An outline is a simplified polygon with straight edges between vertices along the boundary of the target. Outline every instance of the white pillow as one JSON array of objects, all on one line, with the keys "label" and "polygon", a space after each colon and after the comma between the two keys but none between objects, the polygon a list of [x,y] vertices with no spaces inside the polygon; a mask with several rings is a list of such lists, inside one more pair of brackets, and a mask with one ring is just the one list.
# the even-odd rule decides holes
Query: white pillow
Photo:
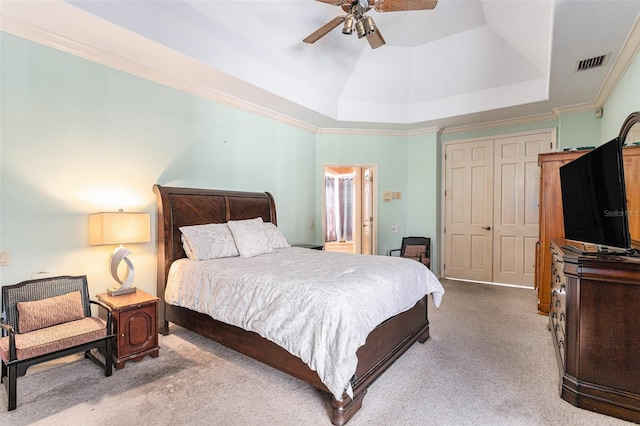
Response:
[{"label": "white pillow", "polygon": [[264,222],[265,230],[270,241],[271,245],[274,249],[282,248],[286,248],[291,246],[286,239],[277,226],[270,222]]},{"label": "white pillow", "polygon": [[213,224],[184,226],[179,228],[182,233],[183,248],[189,259],[196,260],[203,260],[238,256],[239,253],[229,227],[225,222],[218,224]]},{"label": "white pillow", "polygon": [[234,221],[229,221],[228,224],[236,244],[240,257],[245,258],[253,257],[261,254],[273,252],[273,247],[271,246],[269,238],[265,230],[264,223],[261,217],[253,219]]}]

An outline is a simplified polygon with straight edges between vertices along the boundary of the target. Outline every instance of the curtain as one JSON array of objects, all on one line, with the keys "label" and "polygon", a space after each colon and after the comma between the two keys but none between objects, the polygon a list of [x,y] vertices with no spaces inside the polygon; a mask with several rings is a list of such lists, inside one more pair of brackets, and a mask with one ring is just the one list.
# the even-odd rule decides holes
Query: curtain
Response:
[{"label": "curtain", "polygon": [[329,176],[325,176],[325,242],[337,241],[337,231],[336,216],[335,212],[336,208],[335,199],[336,194],[335,189],[335,179]]},{"label": "curtain", "polygon": [[353,241],[354,203],[354,177],[346,175],[338,178],[331,176],[325,176],[325,242],[340,241]]},{"label": "curtain", "polygon": [[353,216],[354,180],[352,176],[340,177],[338,183],[338,192],[339,200],[338,211],[340,219],[340,228],[338,233],[341,240],[349,241],[353,241]]}]

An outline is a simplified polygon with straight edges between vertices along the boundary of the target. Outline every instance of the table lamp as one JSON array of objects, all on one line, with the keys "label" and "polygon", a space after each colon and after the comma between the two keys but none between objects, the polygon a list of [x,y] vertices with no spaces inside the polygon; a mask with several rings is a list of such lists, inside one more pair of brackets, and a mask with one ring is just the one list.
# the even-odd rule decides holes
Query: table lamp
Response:
[{"label": "table lamp", "polygon": [[[89,219],[90,235],[90,246],[105,245],[119,245],[114,251],[110,258],[110,270],[114,279],[120,284],[108,289],[108,294],[115,296],[128,293],[135,292],[136,288],[132,286],[135,274],[133,263],[126,257],[133,252],[123,246],[123,244],[150,242],[150,215],[146,213],[132,213],[120,211],[116,212],[106,212],[91,214]],[[119,264],[123,261],[127,264],[127,270],[124,280],[119,279],[118,270]]]}]

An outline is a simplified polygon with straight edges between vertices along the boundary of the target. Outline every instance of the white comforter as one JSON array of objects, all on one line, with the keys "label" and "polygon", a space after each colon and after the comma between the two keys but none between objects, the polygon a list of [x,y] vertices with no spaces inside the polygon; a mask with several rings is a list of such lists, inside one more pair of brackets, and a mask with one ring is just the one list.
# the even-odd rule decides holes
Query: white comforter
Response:
[{"label": "white comforter", "polygon": [[390,317],[409,309],[425,295],[431,293],[434,304],[439,307],[444,290],[437,278],[422,264],[413,260],[387,256],[371,256],[328,252],[292,247],[247,259],[238,257],[200,261],[178,260],[171,267],[165,294],[165,302],[210,315],[217,320],[252,331],[288,350],[317,372],[320,378],[338,401],[345,391],[351,396],[352,392],[349,380],[355,374],[357,363],[356,351],[375,327]]}]

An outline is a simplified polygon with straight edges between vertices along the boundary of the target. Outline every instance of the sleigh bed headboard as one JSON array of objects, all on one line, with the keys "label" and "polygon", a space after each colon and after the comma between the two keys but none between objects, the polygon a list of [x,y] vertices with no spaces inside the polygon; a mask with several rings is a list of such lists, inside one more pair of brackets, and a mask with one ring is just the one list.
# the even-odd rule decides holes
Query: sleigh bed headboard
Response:
[{"label": "sleigh bed headboard", "polygon": [[195,225],[213,223],[222,223],[232,220],[241,220],[261,217],[266,222],[277,224],[275,202],[270,193],[230,191],[209,189],[167,187],[155,184],[152,188],[157,197],[158,224],[157,247],[157,295],[161,300],[158,314],[159,325],[165,321],[164,294],[169,268],[174,260],[186,257],[182,244],[180,227],[188,225]]}]

